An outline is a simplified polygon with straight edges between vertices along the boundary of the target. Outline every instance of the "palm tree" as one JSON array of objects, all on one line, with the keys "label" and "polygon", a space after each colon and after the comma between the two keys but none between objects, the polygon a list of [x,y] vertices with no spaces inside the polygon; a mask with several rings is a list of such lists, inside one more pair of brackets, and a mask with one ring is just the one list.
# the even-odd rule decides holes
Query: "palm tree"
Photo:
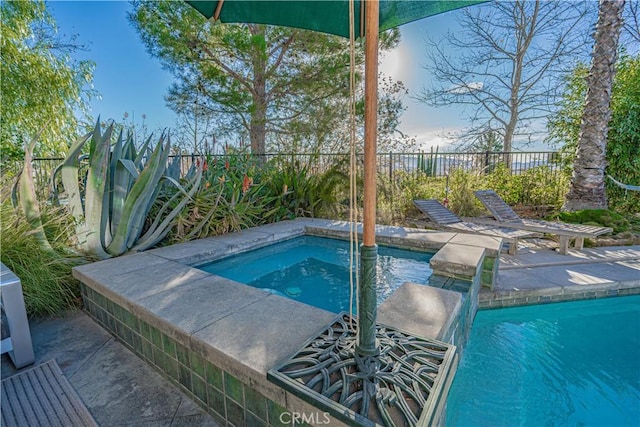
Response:
[{"label": "palm tree", "polygon": [[609,120],[611,115],[610,102],[615,70],[618,42],[623,23],[622,15],[625,0],[600,0],[598,19],[594,36],[595,43],[592,55],[592,64],[587,80],[588,87],[581,125],[576,158],[570,188],[565,198],[563,210],[572,211],[584,209],[607,209],[607,202],[604,181],[604,173],[606,166],[606,146]]}]

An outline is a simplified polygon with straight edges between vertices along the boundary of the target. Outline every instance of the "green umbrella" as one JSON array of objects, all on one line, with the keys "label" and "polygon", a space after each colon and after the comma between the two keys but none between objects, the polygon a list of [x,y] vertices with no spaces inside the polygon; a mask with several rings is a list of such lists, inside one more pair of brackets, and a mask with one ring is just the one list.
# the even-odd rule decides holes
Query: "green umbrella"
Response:
[{"label": "green umbrella", "polygon": [[[375,355],[378,351],[375,340],[376,304],[376,266],[377,248],[375,244],[376,202],[376,164],[377,116],[378,32],[423,18],[466,6],[483,2],[488,0],[422,0],[418,1],[402,0],[354,0],[354,35],[365,38],[365,122],[363,240],[361,259],[362,279],[358,310],[360,321],[358,341],[358,353],[365,356]],[[349,0],[203,0],[187,2],[207,18],[215,22],[267,24],[307,29],[350,38]]]},{"label": "green umbrella", "polygon": [[[213,0],[205,1],[186,1],[207,18],[226,23],[253,23],[286,26],[323,32],[349,38],[349,0]],[[421,0],[417,1],[400,0],[379,0],[379,32],[396,27],[419,19],[477,3],[482,1]],[[368,1],[354,0],[355,12],[354,26],[356,36],[364,37],[366,25],[364,25],[364,6]]]}]

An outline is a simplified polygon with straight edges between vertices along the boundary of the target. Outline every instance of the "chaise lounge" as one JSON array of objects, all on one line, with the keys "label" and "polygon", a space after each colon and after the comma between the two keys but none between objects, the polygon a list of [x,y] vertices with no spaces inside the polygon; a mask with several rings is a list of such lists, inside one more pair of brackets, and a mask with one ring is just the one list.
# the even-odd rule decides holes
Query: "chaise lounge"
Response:
[{"label": "chaise lounge", "polygon": [[554,222],[521,218],[494,190],[481,190],[474,193],[479,200],[492,215],[496,220],[482,219],[478,219],[478,222],[491,225],[497,225],[509,227],[513,229],[525,230],[559,236],[559,254],[567,255],[570,241],[574,239],[574,248],[580,250],[583,248],[584,238],[594,238],[600,235],[612,232],[612,228],[586,225],[582,224],[571,224],[560,222]]},{"label": "chaise lounge", "polygon": [[518,239],[522,238],[539,236],[538,233],[523,231],[501,226],[486,225],[465,221],[461,219],[435,199],[428,199],[424,200],[414,200],[414,205],[429,218],[437,228],[442,229],[465,233],[481,234],[495,237],[499,237],[509,244],[508,254],[512,255],[517,255]]}]

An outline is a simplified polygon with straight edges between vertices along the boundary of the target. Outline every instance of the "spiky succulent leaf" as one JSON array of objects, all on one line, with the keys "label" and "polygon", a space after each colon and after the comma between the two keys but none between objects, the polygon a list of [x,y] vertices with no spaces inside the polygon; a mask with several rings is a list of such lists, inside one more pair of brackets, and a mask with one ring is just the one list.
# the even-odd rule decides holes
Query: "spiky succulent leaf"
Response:
[{"label": "spiky succulent leaf", "polygon": [[[203,172],[202,168],[198,168],[196,175],[188,184],[186,189],[181,186],[178,182],[167,176],[162,178],[167,180],[177,187],[179,191],[174,197],[182,195],[181,201],[165,216],[161,216],[169,205],[169,201],[162,207],[159,213],[147,232],[144,234],[132,248],[132,250],[137,251],[145,250],[155,245],[167,235],[171,228],[174,219],[190,201],[199,188]],[[159,221],[162,217],[162,222]]]},{"label": "spiky succulent leaf", "polygon": [[[131,156],[133,141],[133,137],[131,133],[128,134],[127,141],[123,143],[121,131],[118,140],[112,151],[110,169],[111,180],[110,223],[110,228],[112,237],[117,233],[117,229],[120,223],[125,202],[127,195],[134,181],[138,177],[138,172],[134,166],[132,172],[124,162],[132,163],[132,161],[125,158],[125,156]],[[106,241],[104,245],[108,246],[112,241]]]},{"label": "spiky succulent leaf", "polygon": [[171,157],[171,159],[168,167],[167,168],[166,175],[176,180],[180,179],[181,165],[181,156],[176,155],[176,156]]},{"label": "spiky succulent leaf", "polygon": [[[85,143],[91,138],[92,134],[99,131],[99,121],[93,132],[80,137],[72,144],[62,165],[60,170],[62,182],[66,195],[69,209],[77,224],[84,223],[83,196],[81,192],[79,178],[80,158],[80,154]],[[54,171],[54,181],[56,172],[58,171]]]},{"label": "spiky succulent leaf", "polygon": [[42,223],[41,215],[33,178],[33,171],[32,164],[33,150],[42,131],[42,129],[25,148],[24,167],[19,179],[20,201],[25,216],[33,231],[33,235],[46,251],[54,251],[46,237]]},{"label": "spiky succulent leaf", "polygon": [[84,230],[87,250],[102,259],[110,257],[104,250],[106,240],[111,240],[105,235],[110,232],[109,225],[109,208],[108,203],[109,197],[109,157],[111,145],[111,136],[114,128],[112,123],[101,136],[98,126],[91,139],[90,153],[90,162],[85,191],[85,215]]},{"label": "spiky succulent leaf", "polygon": [[113,255],[119,255],[128,251],[140,236],[149,207],[155,196],[157,187],[161,177],[164,173],[169,150],[169,144],[167,141],[167,147],[163,146],[164,138],[164,134],[160,139],[154,151],[127,196],[119,225],[111,243],[107,248],[108,252]]},{"label": "spiky succulent leaf", "polygon": [[[134,158],[134,162],[139,170],[143,170],[143,162],[146,157],[151,154],[149,148],[151,143],[152,135],[150,135],[144,143],[137,154]],[[133,140],[132,143],[133,145]]]}]

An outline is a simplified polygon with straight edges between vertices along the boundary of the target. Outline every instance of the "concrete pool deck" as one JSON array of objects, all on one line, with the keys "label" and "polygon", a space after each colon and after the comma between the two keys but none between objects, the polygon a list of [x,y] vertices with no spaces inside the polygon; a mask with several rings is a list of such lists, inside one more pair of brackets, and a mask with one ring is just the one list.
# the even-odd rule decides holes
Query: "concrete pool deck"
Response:
[{"label": "concrete pool deck", "polygon": [[[140,423],[146,425],[215,425],[213,419],[170,382],[152,369],[82,313],[74,312],[62,318],[35,322],[31,324],[37,363],[55,358],[68,378],[100,425],[130,425]],[[501,255],[497,281],[492,291],[482,290],[479,301],[493,301],[485,306],[504,306],[632,294],[640,294],[640,246],[585,249],[581,252],[571,251],[568,256],[560,255],[546,248],[532,245],[521,249],[517,257]],[[3,378],[16,372],[4,354],[1,362]],[[169,277],[176,272],[164,268],[160,263],[155,265],[156,277]],[[130,259],[132,265],[151,260],[140,254]],[[224,400],[220,411],[238,410],[234,406],[225,407]],[[126,275],[126,270],[112,271],[113,276]],[[248,426],[251,419],[245,416],[243,420]],[[224,247],[232,242],[225,240]],[[143,296],[152,299],[153,294]],[[233,388],[233,380],[228,384]]]},{"label": "concrete pool deck", "polygon": [[578,251],[571,249],[567,255],[561,255],[553,250],[528,243],[525,247],[520,249],[517,256],[501,254],[498,278],[493,290],[482,289],[479,298],[479,308],[495,308],[616,296],[640,294],[640,245],[630,246],[588,248]]}]

